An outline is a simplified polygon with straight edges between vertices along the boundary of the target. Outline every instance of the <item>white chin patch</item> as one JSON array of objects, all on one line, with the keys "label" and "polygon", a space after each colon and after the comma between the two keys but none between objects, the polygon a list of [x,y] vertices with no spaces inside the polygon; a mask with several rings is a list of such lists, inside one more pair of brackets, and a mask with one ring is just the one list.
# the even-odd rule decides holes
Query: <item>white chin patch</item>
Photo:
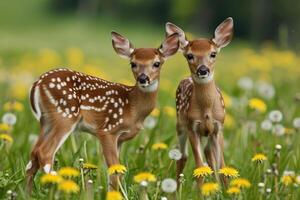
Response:
[{"label": "white chin patch", "polygon": [[208,83],[213,80],[214,73],[210,73],[207,75],[201,76],[197,76],[197,75],[193,73],[192,76],[193,80],[197,83],[200,84],[204,84]]},{"label": "white chin patch", "polygon": [[158,89],[158,85],[159,81],[158,80],[154,80],[151,84],[139,84],[138,82],[138,86],[141,91],[146,92],[153,92],[157,90]]}]

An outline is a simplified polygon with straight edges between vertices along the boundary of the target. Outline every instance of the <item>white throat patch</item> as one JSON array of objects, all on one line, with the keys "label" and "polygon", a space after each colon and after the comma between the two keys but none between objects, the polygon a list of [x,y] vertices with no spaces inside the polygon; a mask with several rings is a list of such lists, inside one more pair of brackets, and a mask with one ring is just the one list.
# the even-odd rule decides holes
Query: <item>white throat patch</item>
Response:
[{"label": "white throat patch", "polygon": [[141,91],[146,92],[153,92],[157,90],[158,89],[158,85],[159,81],[157,79],[155,80],[150,84],[145,85],[145,84],[142,85],[138,83],[138,86]]},{"label": "white throat patch", "polygon": [[199,84],[206,84],[213,80],[214,75],[213,71],[211,74],[210,72],[208,76],[206,76],[200,77],[193,73],[192,72],[192,77],[195,82]]}]

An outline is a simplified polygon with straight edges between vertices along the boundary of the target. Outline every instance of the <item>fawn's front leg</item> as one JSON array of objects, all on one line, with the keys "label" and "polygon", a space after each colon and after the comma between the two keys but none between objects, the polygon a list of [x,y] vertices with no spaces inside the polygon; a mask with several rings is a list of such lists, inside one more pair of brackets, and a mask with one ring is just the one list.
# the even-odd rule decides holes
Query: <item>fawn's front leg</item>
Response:
[{"label": "fawn's front leg", "polygon": [[[203,162],[203,158],[202,160],[200,141],[199,135],[195,132],[191,130],[188,130],[188,136],[192,149],[192,151],[194,156],[196,167],[196,168],[201,167],[204,165]],[[199,178],[198,181],[198,185],[201,186],[203,182],[202,178]]]},{"label": "fawn's front leg", "polygon": [[[108,168],[113,165],[119,164],[119,160],[117,144],[118,137],[119,136],[113,135],[110,133],[105,133],[99,137],[102,147],[103,154]],[[109,190],[116,190],[118,187],[118,175],[110,175],[109,178]]]},{"label": "fawn's front leg", "polygon": [[[223,134],[222,127],[223,125],[217,122],[214,123],[215,129],[215,131],[209,137],[208,142],[206,146],[204,151],[205,153],[206,159],[209,165],[214,171],[216,179],[220,178],[219,177],[217,173],[218,173],[219,169],[225,167],[224,157],[223,154],[224,150],[223,139]],[[224,185],[227,186],[227,181],[226,177],[222,176],[221,175],[221,179]]]}]

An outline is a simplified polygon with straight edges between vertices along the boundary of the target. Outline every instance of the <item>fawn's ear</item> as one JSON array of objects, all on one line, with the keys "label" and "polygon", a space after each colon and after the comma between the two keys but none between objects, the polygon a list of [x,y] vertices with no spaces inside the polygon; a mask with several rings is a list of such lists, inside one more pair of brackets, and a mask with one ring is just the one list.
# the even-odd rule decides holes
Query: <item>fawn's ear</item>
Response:
[{"label": "fawn's ear", "polygon": [[213,41],[218,47],[222,48],[229,44],[232,39],[233,35],[233,26],[234,28],[233,19],[230,17],[225,20],[216,28],[215,32],[215,36],[213,40]]},{"label": "fawn's ear", "polygon": [[164,58],[168,58],[168,57],[173,55],[177,52],[180,45],[179,44],[179,38],[177,33],[174,33],[166,38],[159,48],[160,53],[162,54]]},{"label": "fawn's ear", "polygon": [[181,49],[185,48],[188,44],[189,42],[186,38],[185,34],[183,30],[177,26],[169,22],[167,22],[166,25],[166,35],[169,36],[175,33],[177,33],[179,38],[180,43],[180,47]]},{"label": "fawn's ear", "polygon": [[124,58],[125,58],[129,59],[131,54],[134,50],[133,46],[128,39],[117,33],[113,31],[111,32],[112,40],[112,45],[117,54]]}]

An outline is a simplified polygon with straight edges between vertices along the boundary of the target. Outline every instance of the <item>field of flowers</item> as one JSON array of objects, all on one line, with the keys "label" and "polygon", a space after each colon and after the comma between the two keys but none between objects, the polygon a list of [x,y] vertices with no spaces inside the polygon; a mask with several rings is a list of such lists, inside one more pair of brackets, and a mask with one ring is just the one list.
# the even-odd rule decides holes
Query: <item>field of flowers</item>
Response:
[{"label": "field of flowers", "polygon": [[[177,149],[177,141],[175,129],[176,116],[174,99],[176,87],[180,80],[189,75],[186,61],[180,53],[169,59],[163,67],[157,107],[144,122],[145,129],[135,138],[125,144],[120,157],[122,165],[106,169],[98,141],[88,134],[77,132],[71,135],[56,155],[54,169],[57,172],[46,175],[40,171],[36,177],[31,199],[106,199],[110,200],[129,199],[149,199],[156,200],[177,199],[181,200],[194,199],[300,199],[300,66],[300,57],[292,51],[277,49],[268,44],[255,50],[241,45],[226,48],[217,59],[216,70],[216,80],[224,95],[227,113],[224,132],[225,140],[225,160],[228,167],[217,172],[229,177],[230,181],[229,187],[225,188],[215,180],[210,167],[195,168],[193,157],[191,151],[186,167],[178,185],[175,181],[175,163],[181,156]],[[10,54],[1,49],[0,62],[0,150],[0,199],[29,199],[25,190],[25,167],[29,159],[30,151],[38,136],[39,126],[31,112],[28,99],[28,91],[34,80],[45,71],[56,67],[63,66],[109,80],[129,84],[134,84],[128,63],[112,53],[111,49],[101,57],[87,54],[81,48],[72,47],[63,49],[41,49],[28,52],[22,51]],[[120,192],[107,192],[107,175],[113,173],[124,174],[119,185]],[[204,184],[198,189],[196,182],[199,176],[204,177]]]}]

